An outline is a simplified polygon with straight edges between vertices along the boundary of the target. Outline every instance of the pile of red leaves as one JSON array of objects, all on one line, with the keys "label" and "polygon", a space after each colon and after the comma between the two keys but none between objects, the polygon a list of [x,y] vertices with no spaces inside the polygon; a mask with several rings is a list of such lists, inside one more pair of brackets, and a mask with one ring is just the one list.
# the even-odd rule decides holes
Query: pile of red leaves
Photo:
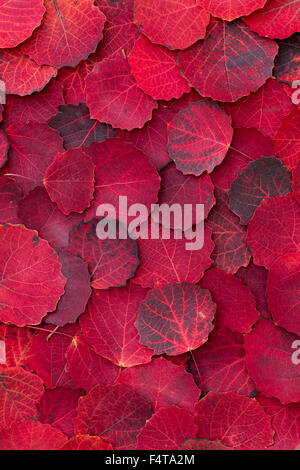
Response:
[{"label": "pile of red leaves", "polygon": [[[287,0],[0,0],[0,77],[6,88],[6,104],[1,107],[0,163],[0,449],[295,449],[300,443],[300,366],[297,351],[300,345],[300,129],[299,92],[291,86],[300,78],[300,1]],[[181,203],[205,205],[205,246],[199,251],[186,251],[184,240],[100,240],[96,233],[96,208],[104,202],[117,206],[119,195],[127,196],[129,204]]]}]

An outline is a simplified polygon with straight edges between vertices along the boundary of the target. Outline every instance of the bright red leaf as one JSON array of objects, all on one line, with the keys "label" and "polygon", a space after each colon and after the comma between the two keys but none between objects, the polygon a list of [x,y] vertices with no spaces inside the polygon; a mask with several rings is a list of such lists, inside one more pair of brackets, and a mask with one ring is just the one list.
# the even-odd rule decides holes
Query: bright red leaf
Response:
[{"label": "bright red leaf", "polygon": [[198,4],[211,14],[216,17],[222,18],[224,20],[231,21],[244,15],[248,15],[256,10],[262,8],[265,4],[267,0],[252,0],[245,2],[242,0],[226,0],[221,2],[218,0],[197,0],[197,4]]},{"label": "bright red leaf", "polygon": [[96,436],[82,435],[78,435],[69,440],[62,448],[61,450],[70,450],[74,451],[76,450],[80,451],[93,450],[113,450],[112,444],[107,443],[101,438]]},{"label": "bright red leaf", "polygon": [[300,139],[299,135],[300,115],[300,108],[295,108],[292,112],[283,119],[279,128],[277,132],[273,138],[273,142],[276,156],[280,157],[286,167],[291,170],[295,169],[298,164],[300,157]]},{"label": "bright red leaf", "polygon": [[63,446],[67,440],[67,437],[59,430],[47,424],[41,424],[40,422],[33,420],[28,420],[4,430],[0,434],[0,450],[27,450],[57,450]]},{"label": "bright red leaf", "polygon": [[0,223],[3,224],[7,223],[18,224],[20,221],[17,214],[18,203],[22,198],[23,194],[21,189],[17,183],[13,179],[6,177],[1,177],[0,180]]}]

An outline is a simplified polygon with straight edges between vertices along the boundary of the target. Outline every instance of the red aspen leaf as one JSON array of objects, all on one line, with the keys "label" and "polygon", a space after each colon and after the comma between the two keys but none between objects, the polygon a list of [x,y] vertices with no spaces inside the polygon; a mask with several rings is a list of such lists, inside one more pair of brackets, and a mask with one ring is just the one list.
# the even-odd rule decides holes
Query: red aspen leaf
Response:
[{"label": "red aspen leaf", "polygon": [[213,392],[209,392],[196,406],[196,413],[198,425],[198,438],[207,438],[214,441],[218,440],[226,446],[239,450],[263,450],[272,443],[274,433],[271,426],[271,418],[266,414],[261,406],[253,399],[239,395],[235,393],[229,393],[217,394]]},{"label": "red aspen leaf", "polygon": [[158,410],[147,422],[138,437],[138,442],[137,446],[139,450],[177,450],[185,438],[192,438],[196,436],[197,428],[195,424],[193,415],[184,409],[179,408],[176,406],[172,406]]},{"label": "red aspen leaf", "polygon": [[49,123],[50,127],[57,130],[63,139],[65,149],[83,147],[89,146],[93,142],[101,142],[110,137],[114,137],[114,132],[109,125],[100,123],[97,121],[90,119],[90,115],[87,106],[81,103],[77,106],[71,105],[59,106],[59,113],[54,116]]},{"label": "red aspen leaf", "polygon": [[42,20],[45,10],[43,3],[43,0],[32,0],[29,2],[26,0],[10,0],[8,1],[2,0],[0,6],[0,15],[1,19],[0,24],[0,32],[1,36],[0,43],[0,48],[10,48],[15,47],[31,36],[33,31],[39,26]]},{"label": "red aspen leaf", "polygon": [[138,88],[136,81],[132,75],[127,60],[120,55],[112,59],[106,59],[95,65],[93,70],[88,76],[86,80],[86,97],[87,105],[90,110],[91,118],[103,122],[110,124],[114,127],[130,130],[143,127],[145,123],[151,119],[153,110],[158,107],[158,103]]},{"label": "red aspen leaf", "polygon": [[22,199],[23,193],[21,189],[18,185],[13,179],[3,176],[0,179],[0,223],[2,224],[9,223],[14,224],[18,224],[20,221],[17,214],[18,203]]},{"label": "red aspen leaf", "polygon": [[296,169],[300,158],[300,139],[299,135],[300,115],[300,109],[295,107],[292,112],[283,119],[279,128],[277,132],[273,138],[273,142],[275,153],[282,160],[284,165],[290,170]]},{"label": "red aspen leaf", "polygon": [[261,204],[257,209],[253,218],[249,224],[247,242],[253,255],[253,260],[255,264],[265,266],[268,270],[276,259],[288,253],[298,252],[300,245],[300,207],[289,192],[286,196],[267,199],[263,200]]},{"label": "red aspen leaf", "polygon": [[106,21],[103,33],[103,38],[96,52],[91,58],[92,60],[101,61],[108,57],[112,57],[124,51],[127,56],[132,49],[135,41],[140,35],[138,27],[133,22],[133,5],[123,5],[118,2],[107,0],[96,0],[96,3],[99,7],[106,17]]},{"label": "red aspen leaf", "polygon": [[199,388],[195,385],[192,375],[186,372],[184,367],[176,365],[162,357],[158,358],[154,358],[151,363],[138,366],[121,371],[118,382],[127,386],[146,398],[152,405],[154,412],[156,412],[161,408],[167,407],[173,405],[183,408],[193,414],[195,404],[198,400],[200,393]]},{"label": "red aspen leaf", "polygon": [[121,384],[117,384],[109,386],[99,385],[92,389],[86,397],[80,397],[77,416],[74,421],[75,432],[78,434],[88,434],[98,436],[108,441],[115,447],[120,450],[124,449],[128,450],[132,450],[136,448],[136,438],[152,414],[151,406],[146,400],[132,390]]},{"label": "red aspen leaf", "polygon": [[36,63],[41,65],[45,64],[60,68],[64,66],[70,66],[74,67],[82,60],[87,58],[89,54],[95,51],[98,44],[103,37],[102,33],[104,25],[106,19],[104,15],[94,4],[93,0],[82,0],[79,2],[60,0],[53,0],[45,4],[46,12],[41,27],[36,30],[31,37],[22,47],[22,52],[32,58]]},{"label": "red aspen leaf", "polygon": [[231,450],[233,449],[227,447],[220,443],[220,441],[211,441],[207,439],[186,439],[179,448],[179,450],[200,450],[202,451],[206,450],[211,451],[222,450]]},{"label": "red aspen leaf", "polygon": [[270,318],[270,314],[268,308],[266,296],[267,270],[263,267],[257,266],[251,261],[247,267],[241,267],[236,274],[236,276],[244,285],[248,286],[255,298],[256,302],[256,308],[264,318]]},{"label": "red aspen leaf", "polygon": [[59,387],[64,387],[70,389],[76,389],[76,386],[67,370],[66,354],[69,346],[71,343],[78,330],[78,325],[68,325],[56,331],[57,330],[51,326],[44,327],[33,339],[29,351],[28,362],[30,369],[34,371],[38,376],[42,378],[47,388],[52,389]]},{"label": "red aspen leaf", "polygon": [[277,398],[284,404],[299,401],[300,391],[299,365],[292,363],[292,357],[293,351],[292,346],[294,342],[299,340],[299,337],[275,325],[268,320],[262,319],[255,326],[252,332],[245,337],[246,362],[246,366],[252,379],[254,380],[257,390],[269,397],[273,397]]},{"label": "red aspen leaf", "polygon": [[42,124],[44,123],[48,123],[49,119],[57,113],[58,106],[64,104],[63,91],[63,87],[55,78],[41,91],[27,96],[7,95],[6,100],[4,118],[4,126],[7,127],[16,123],[16,122],[25,123],[35,121]]},{"label": "red aspen leaf", "polygon": [[214,16],[220,18],[224,20],[231,21],[244,15],[248,15],[261,8],[264,6],[267,0],[251,0],[246,2],[239,0],[226,0],[222,2],[215,0],[197,0],[197,4],[204,8],[208,12]]},{"label": "red aspen leaf", "polygon": [[85,80],[87,76],[93,68],[93,64],[88,60],[84,60],[77,65],[76,68],[66,67],[63,68],[58,72],[57,79],[63,86],[63,92],[66,105],[67,104],[80,105],[78,104],[86,102],[85,95]]},{"label": "red aspen leaf", "polygon": [[33,329],[27,328],[18,328],[14,326],[10,325],[6,325],[2,324],[4,325],[0,325],[0,340],[4,342],[5,352],[5,367],[26,367],[29,355],[29,351],[33,338],[36,333]]},{"label": "red aspen leaf", "polygon": [[177,170],[174,164],[171,164],[160,171],[161,183],[158,199],[158,204],[179,204],[183,207],[184,204],[193,204],[193,225],[197,224],[195,205],[198,204],[204,204],[204,217],[206,218],[215,203],[214,188],[210,177],[206,172],[199,177],[192,175],[185,176],[181,172]]},{"label": "red aspen leaf", "polygon": [[43,321],[46,323],[53,324],[61,327],[66,325],[68,323],[75,323],[78,318],[85,310],[89,298],[91,294],[90,281],[90,276],[86,264],[79,258],[65,251],[59,251],[59,261],[62,266],[61,270],[67,281],[65,287],[65,292],[58,303],[55,311],[47,314]]},{"label": "red aspen leaf", "polygon": [[20,421],[32,416],[36,413],[36,406],[44,393],[43,382],[39,377],[18,367],[12,367],[0,371],[0,429],[14,426]]},{"label": "red aspen leaf", "polygon": [[45,188],[37,187],[21,200],[18,207],[18,216],[20,220],[27,228],[36,229],[41,237],[47,240],[54,249],[60,249],[68,246],[69,242],[69,236],[71,229],[81,221],[82,216],[74,213],[68,216],[61,213],[56,204],[52,203]]},{"label": "red aspen leaf", "polygon": [[95,289],[106,289],[110,287],[120,287],[126,285],[127,280],[133,277],[138,264],[137,248],[136,241],[131,239],[115,239],[103,240],[99,239],[96,233],[97,221],[95,219],[89,222],[80,224],[73,229],[70,235],[70,242],[68,247],[68,251],[75,256],[80,256],[88,266],[91,277],[91,286]]},{"label": "red aspen leaf", "polygon": [[[197,176],[201,175],[205,171],[211,173],[213,169],[223,161],[230,146],[232,140],[233,132],[231,125],[231,119],[217,103],[202,100],[204,101],[190,104],[188,108],[180,111],[168,125],[168,151],[171,158],[175,163],[178,170],[185,174],[193,174]],[[202,126],[205,121],[205,128]]]},{"label": "red aspen leaf", "polygon": [[255,393],[255,385],[247,371],[245,363],[245,355],[243,335],[233,332],[228,329],[219,329],[215,328],[210,335],[208,341],[193,353],[193,358],[194,362],[190,360],[190,368],[193,375],[201,390],[205,392],[235,392],[241,395],[250,396]]},{"label": "red aspen leaf", "polygon": [[252,218],[257,208],[264,199],[280,196],[284,196],[291,192],[290,173],[283,165],[279,159],[272,157],[261,157],[248,165],[247,167],[232,184],[229,193],[230,210],[239,216],[242,224],[247,225]]},{"label": "red aspen leaf", "polygon": [[297,0],[268,0],[264,8],[253,13],[250,16],[243,18],[250,28],[261,36],[266,36],[272,38],[282,39],[290,36],[294,33],[300,31],[300,10]]},{"label": "red aspen leaf", "polygon": [[20,225],[0,225],[0,263],[2,275],[0,285],[0,320],[5,323],[12,323],[18,326],[24,326],[30,324],[39,324],[46,313],[55,310],[57,304],[64,291],[66,280],[61,271],[61,266],[56,255],[46,241],[38,237],[37,232]]},{"label": "red aspen leaf", "polygon": [[58,429],[47,424],[41,424],[40,422],[33,420],[27,420],[2,431],[0,434],[0,450],[7,450],[57,450],[62,447],[67,440],[67,437]]},{"label": "red aspen leaf", "polygon": [[70,438],[74,435],[74,431],[73,420],[76,416],[76,411],[79,398],[83,393],[79,390],[70,390],[59,387],[53,390],[47,389],[37,407],[38,409],[38,420],[43,424],[48,424],[61,430],[64,434]]},{"label": "red aspen leaf", "polygon": [[139,332],[142,344],[154,350],[155,354],[161,354],[165,353],[172,356],[196,349],[207,341],[208,335],[213,328],[212,321],[214,317],[216,307],[211,298],[209,291],[202,289],[196,285],[185,282],[180,284],[170,284],[163,287],[151,290],[140,306],[137,320],[135,324]]},{"label": "red aspen leaf", "polygon": [[300,296],[300,253],[298,252],[284,255],[273,262],[268,273],[267,290],[267,298],[270,311],[275,324],[283,328],[300,336],[299,306]]},{"label": "red aspen leaf", "polygon": [[181,76],[179,68],[177,64],[177,53],[159,45],[151,43],[147,37],[142,35],[135,43],[128,59],[132,74],[136,80],[139,88],[156,100],[164,100],[168,101],[174,98],[179,99],[185,93],[189,92],[190,88],[185,79]]},{"label": "red aspen leaf", "polygon": [[82,435],[77,435],[68,441],[61,449],[62,450],[82,451],[89,450],[113,450],[112,444],[107,443],[101,438],[96,436]]},{"label": "red aspen leaf", "polygon": [[283,118],[290,113],[293,108],[292,100],[286,94],[283,84],[273,79],[269,79],[259,90],[240,100],[234,103],[227,104],[225,107],[227,113],[232,117],[233,127],[257,128],[263,135],[271,137],[275,134],[279,127]]},{"label": "red aspen leaf", "polygon": [[240,333],[248,333],[259,317],[259,313],[256,309],[256,305],[254,297],[249,288],[241,283],[242,282],[231,274],[225,272],[219,269],[210,269],[205,275],[201,283],[202,288],[209,290],[213,300],[217,306],[215,325],[219,328],[227,328]]},{"label": "red aspen leaf", "polygon": [[44,177],[47,169],[53,161],[56,154],[64,151],[61,138],[57,132],[49,128],[47,124],[41,124],[33,122],[28,124],[24,124],[20,122],[10,126],[6,130],[7,136],[10,143],[9,159],[7,164],[3,170],[6,174],[14,178],[26,194],[37,186],[42,186]]},{"label": "red aspen leaf", "polygon": [[274,75],[277,80],[285,82],[291,84],[295,81],[300,78],[300,34],[296,32],[296,34],[289,38],[278,42],[279,46],[279,51],[275,61]]},{"label": "red aspen leaf", "polygon": [[95,349],[96,353],[109,360],[120,367],[131,367],[140,364],[150,362],[154,352],[140,344],[138,332],[135,326],[139,308],[141,303],[145,298],[148,291],[130,283],[127,287],[110,289],[105,291],[94,291],[88,305],[85,313],[80,319],[80,323],[83,339]]},{"label": "red aspen leaf", "polygon": [[274,154],[274,152],[271,139],[262,135],[260,132],[253,128],[235,128],[231,145],[227,154],[224,160],[220,166],[216,167],[210,176],[215,187],[227,191],[230,189],[231,183],[237,178],[240,171],[245,169],[250,162],[257,159],[262,156],[270,156]]},{"label": "red aspen leaf", "polygon": [[278,51],[278,45],[272,40],[260,37],[256,34],[251,32],[247,26],[239,20],[229,23],[224,22],[218,19],[212,19],[208,28],[206,38],[185,51],[180,52],[179,65],[190,86],[195,87],[202,96],[209,97],[215,100],[232,102],[257,90],[272,76],[272,70],[274,66],[274,59]]},{"label": "red aspen leaf", "polygon": [[5,131],[1,128],[0,129],[0,169],[6,162],[8,157],[9,145]]},{"label": "red aspen leaf", "polygon": [[292,184],[293,191],[293,195],[294,197],[300,205],[300,162],[299,162],[296,168],[293,172],[293,186]]},{"label": "red aspen leaf", "polygon": [[256,399],[264,409],[267,414],[271,416],[272,426],[275,432],[274,437],[274,443],[267,449],[274,450],[293,450],[300,444],[300,430],[299,426],[300,418],[300,407],[299,403],[295,404],[282,405],[278,399],[265,397],[265,396],[259,393]]},{"label": "red aspen leaf", "polygon": [[95,351],[79,337],[74,337],[68,348],[66,355],[67,363],[67,370],[78,388],[82,388],[88,392],[95,386],[101,383],[104,385],[110,385],[114,383],[118,376],[119,372],[119,368],[106,359],[95,353]]},{"label": "red aspen leaf", "polygon": [[[144,204],[147,208],[149,214],[151,211],[151,205],[157,202],[160,185],[160,176],[149,160],[147,156],[133,146],[118,139],[109,139],[105,142],[92,144],[84,150],[91,156],[96,166],[95,173],[95,192],[91,207],[85,214],[85,220],[88,221],[97,215],[98,206],[102,204],[110,204],[115,208],[116,214],[116,219],[127,225],[126,220],[130,221],[131,219],[126,208],[118,210],[119,206],[119,196],[126,196],[128,208],[135,203]],[[145,191],[145,185],[147,185],[147,191]]]},{"label": "red aspen leaf", "polygon": [[215,245],[215,249],[212,255],[216,266],[226,272],[234,274],[242,266],[247,266],[249,263],[251,255],[248,247],[246,243],[246,239],[247,233],[246,228],[240,225],[238,217],[229,210],[228,203],[228,195],[223,191],[220,190],[215,193],[217,197],[217,201],[216,205],[212,210],[207,220],[207,224],[211,229],[213,233],[212,238]]},{"label": "red aspen leaf", "polygon": [[2,49],[0,53],[0,77],[6,86],[6,93],[24,96],[42,90],[51,79],[57,75],[57,71],[54,67],[48,66],[40,66],[26,55],[23,55],[21,51],[17,49]]},{"label": "red aspen leaf", "polygon": [[69,215],[72,211],[82,213],[90,204],[93,197],[95,176],[95,166],[87,154],[81,149],[70,149],[63,153],[58,153],[52,163],[47,170],[43,182],[46,189],[51,200],[56,203],[58,207],[65,215]]},{"label": "red aspen leaf", "polygon": [[134,20],[137,25],[141,27],[142,31],[152,42],[164,45],[172,49],[184,49],[190,46],[199,39],[204,38],[210,16],[206,11],[198,6],[196,0],[178,0],[174,1],[170,0],[158,0],[154,3],[150,0],[136,0],[134,4]]},{"label": "red aspen leaf", "polygon": [[[187,239],[175,239],[175,232],[171,231],[169,240],[163,236],[158,239],[138,239],[137,244],[139,252],[139,260],[140,262],[134,277],[133,282],[146,288],[161,287],[173,282],[197,282],[202,278],[205,271],[211,266],[212,262],[211,255],[214,248],[214,244],[211,239],[211,231],[205,226],[204,237],[204,244],[202,250],[186,250]],[[164,231],[163,228],[161,234],[163,235]]]}]

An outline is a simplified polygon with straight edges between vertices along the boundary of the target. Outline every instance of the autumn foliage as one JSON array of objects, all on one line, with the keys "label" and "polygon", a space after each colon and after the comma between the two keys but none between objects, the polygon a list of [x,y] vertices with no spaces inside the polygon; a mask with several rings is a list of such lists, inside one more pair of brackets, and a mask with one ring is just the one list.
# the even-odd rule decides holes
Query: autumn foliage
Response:
[{"label": "autumn foliage", "polygon": [[[300,314],[300,108],[300,5],[293,0],[0,0],[0,450],[289,450],[300,446]],[[153,204],[204,204],[204,244],[200,250],[188,251],[172,225],[169,239],[99,239],[97,206],[108,203],[118,208],[119,196],[127,196],[128,205],[143,204],[149,212]],[[115,217],[122,221],[126,215],[119,207]],[[149,227],[145,217],[141,230]]]}]

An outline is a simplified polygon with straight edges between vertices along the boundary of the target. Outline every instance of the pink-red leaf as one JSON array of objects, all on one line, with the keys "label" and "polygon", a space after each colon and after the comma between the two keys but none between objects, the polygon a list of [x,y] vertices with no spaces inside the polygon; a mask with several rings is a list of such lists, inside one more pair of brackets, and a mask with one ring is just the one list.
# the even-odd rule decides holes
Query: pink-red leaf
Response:
[{"label": "pink-red leaf", "polygon": [[58,429],[47,424],[41,424],[40,422],[33,420],[28,420],[4,430],[0,434],[0,450],[16,450],[20,451],[39,450],[57,450],[63,446],[67,440],[67,437]]}]

